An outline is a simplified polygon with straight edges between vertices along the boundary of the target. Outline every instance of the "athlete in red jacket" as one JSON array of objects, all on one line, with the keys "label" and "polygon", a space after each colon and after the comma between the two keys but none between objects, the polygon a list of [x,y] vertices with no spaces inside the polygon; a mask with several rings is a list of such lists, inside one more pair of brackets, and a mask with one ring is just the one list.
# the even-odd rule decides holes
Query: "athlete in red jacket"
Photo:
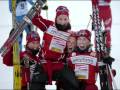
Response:
[{"label": "athlete in red jacket", "polygon": [[98,5],[99,13],[100,20],[103,21],[104,25],[104,29],[106,33],[106,43],[108,51],[109,52],[110,52],[111,42],[111,33],[112,19],[112,15],[110,5],[111,0],[92,0],[92,4],[94,5]]},{"label": "athlete in red jacket", "polygon": [[95,54],[91,49],[91,35],[90,31],[86,30],[80,30],[77,34],[77,45],[76,49],[77,48],[75,52],[72,52],[71,56],[69,57],[68,64],[71,69],[74,70],[77,80],[78,79],[80,86],[80,90],[98,90],[97,86],[95,85],[96,81],[96,76],[98,72],[98,68],[96,55]]},{"label": "athlete in red jacket", "polygon": [[[30,80],[32,76],[32,71],[33,73],[32,69],[35,67],[36,63],[39,63],[39,59],[38,56],[36,56],[39,51],[40,47],[40,38],[38,33],[33,31],[29,33],[27,37],[27,41],[26,48],[24,52],[20,52],[20,56],[21,70],[22,76],[21,74],[22,80],[22,90],[27,90],[27,88],[30,88],[26,85],[31,82],[30,81]],[[13,53],[12,47],[11,49],[3,58],[3,63],[8,66],[13,66],[13,55],[12,51]]]},{"label": "athlete in red jacket", "polygon": [[[51,84],[52,78],[52,77],[56,75],[53,74],[59,74],[59,79],[57,76],[57,80],[62,80],[63,78],[65,87],[64,89],[69,90],[75,90],[77,86],[77,82],[75,80],[74,73],[73,73],[64,65],[65,59],[66,61],[65,57],[66,43],[70,35],[68,32],[71,28],[69,17],[69,10],[64,6],[60,6],[56,9],[56,13],[55,22],[48,20],[42,18],[42,15],[41,17],[39,12],[32,20],[32,23],[38,27],[44,32],[43,38],[42,51],[42,55],[43,57],[46,61],[45,65],[44,63],[44,68],[45,72],[47,72],[49,79],[49,84]],[[70,75],[70,79],[69,77]],[[66,83],[67,81],[67,85]]]},{"label": "athlete in red jacket", "polygon": [[[69,31],[70,35],[67,42],[67,49],[65,53],[66,53],[66,58],[70,56],[73,51],[75,51],[76,45],[76,32],[72,31]],[[59,90],[63,89],[63,83],[61,83],[65,81],[63,81],[59,82],[61,81],[57,82],[57,89]]]}]

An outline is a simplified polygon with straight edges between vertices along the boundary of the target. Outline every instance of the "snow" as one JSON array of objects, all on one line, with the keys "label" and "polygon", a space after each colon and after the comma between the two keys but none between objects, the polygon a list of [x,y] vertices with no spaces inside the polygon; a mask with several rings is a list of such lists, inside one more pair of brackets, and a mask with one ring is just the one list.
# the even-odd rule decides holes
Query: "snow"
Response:
[{"label": "snow", "polygon": [[[72,30],[77,31],[83,28],[86,28],[90,18],[91,10],[91,2],[89,1],[67,1],[63,0],[65,1],[60,0],[62,1],[50,1],[48,2],[49,8],[48,13],[48,17],[50,20],[54,20],[55,14],[55,9],[60,5],[64,5],[68,7],[70,11],[70,18],[72,26]],[[113,68],[116,69],[117,73],[116,77],[114,78],[116,82],[118,89],[120,89],[120,69],[119,71],[120,64],[119,59],[120,61],[120,55],[119,57],[120,49],[119,35],[120,33],[120,11],[119,13],[120,5],[120,1],[112,1],[111,5],[112,11],[113,20],[112,29],[112,34],[111,32],[112,38],[112,47],[111,56],[112,56],[116,59],[114,63],[113,64]],[[8,1],[6,0],[1,0],[0,3],[0,22],[1,20],[0,27],[0,47],[1,47],[7,38],[9,34],[11,27],[11,13],[9,12],[8,5]],[[0,89],[12,89],[13,87],[13,68],[11,67],[7,67],[7,66],[3,64],[2,58],[0,55]],[[46,13],[44,10],[42,13],[45,18],[46,18]],[[24,40],[23,44],[25,44],[25,32],[24,35]],[[41,38],[43,33],[39,31]],[[99,79],[97,82],[98,88],[99,86]],[[53,90],[54,87],[52,86],[51,90]],[[89,26],[89,29],[91,29],[91,26]],[[49,90],[51,86],[48,86]]]}]

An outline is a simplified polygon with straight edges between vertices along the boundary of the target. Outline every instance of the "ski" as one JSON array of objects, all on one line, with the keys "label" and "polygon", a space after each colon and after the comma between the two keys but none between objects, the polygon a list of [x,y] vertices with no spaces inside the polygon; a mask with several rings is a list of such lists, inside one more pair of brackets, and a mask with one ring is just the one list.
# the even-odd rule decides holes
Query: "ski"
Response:
[{"label": "ski", "polygon": [[110,66],[108,65],[103,63],[102,60],[106,55],[107,54],[106,50],[105,46],[106,48],[105,41],[105,35],[103,34],[101,22],[99,16],[99,11],[97,5],[95,5],[91,8],[93,8],[93,14],[92,18],[93,22],[92,23],[93,29],[95,32],[95,48],[97,53],[97,57],[98,61],[99,69],[100,82],[101,90],[113,90],[112,81],[110,78],[110,72],[108,67]]},{"label": "ski", "polygon": [[20,62],[19,49],[19,43],[17,42],[15,42],[13,46],[13,72],[14,78],[13,76],[14,80],[13,89],[16,90],[21,90],[21,69]]},{"label": "ski", "polygon": [[[16,41],[13,45],[13,83],[14,81],[13,85],[13,89],[16,90],[21,90],[21,72],[20,61],[19,50],[20,52],[19,48],[19,44],[17,39]],[[15,28],[16,28],[16,0],[11,0],[12,10],[12,27]]]},{"label": "ski", "polygon": [[13,32],[6,41],[0,49],[0,52],[3,57],[4,57],[4,56],[10,49],[17,40],[19,36],[23,31],[26,26],[30,23],[31,23],[32,18],[36,15],[37,11],[37,9],[43,7],[45,4],[46,0],[37,0],[27,14],[24,18],[22,22],[18,25],[17,23],[16,26],[16,27],[14,31]]}]

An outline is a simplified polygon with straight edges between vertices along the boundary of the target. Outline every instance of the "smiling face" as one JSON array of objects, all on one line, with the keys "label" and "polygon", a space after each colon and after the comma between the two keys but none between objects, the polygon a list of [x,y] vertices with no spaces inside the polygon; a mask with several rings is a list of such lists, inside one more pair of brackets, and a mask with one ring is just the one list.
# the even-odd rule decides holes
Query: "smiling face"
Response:
[{"label": "smiling face", "polygon": [[75,49],[76,45],[76,38],[71,36],[71,38],[70,36],[67,43],[67,47],[68,53],[70,53]]},{"label": "smiling face", "polygon": [[66,31],[72,28],[71,27],[71,26],[69,22],[69,17],[66,15],[62,14],[58,16],[57,15],[55,22],[56,27],[57,29],[62,31]]},{"label": "smiling face", "polygon": [[33,50],[36,50],[40,48],[40,42],[38,41],[31,41],[33,42],[29,42],[27,46],[29,48]]},{"label": "smiling face", "polygon": [[90,44],[90,42],[86,37],[80,36],[82,37],[78,37],[77,40],[77,47],[81,49],[79,50],[84,50],[88,48]]},{"label": "smiling face", "polygon": [[66,15],[62,15],[62,14],[58,16],[57,15],[56,22],[58,24],[63,25],[67,25],[69,22],[69,17]]}]

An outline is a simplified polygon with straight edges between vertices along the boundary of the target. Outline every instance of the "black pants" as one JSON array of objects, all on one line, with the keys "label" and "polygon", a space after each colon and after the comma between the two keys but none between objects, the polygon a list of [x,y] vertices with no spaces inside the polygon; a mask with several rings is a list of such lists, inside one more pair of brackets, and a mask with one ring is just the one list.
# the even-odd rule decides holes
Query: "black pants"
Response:
[{"label": "black pants", "polygon": [[[62,88],[65,90],[78,90],[79,86],[77,80],[76,80],[74,72],[72,71],[65,65],[63,69],[61,71],[57,72],[53,75],[53,77],[56,81],[57,83],[58,81],[58,85],[57,90],[59,90],[59,85],[62,85]],[[60,83],[59,84],[59,82],[60,82]]]},{"label": "black pants", "polygon": [[[62,82],[62,86],[64,90],[78,90],[79,85],[78,84],[76,79],[75,76],[74,72],[70,70],[67,66],[63,66],[65,67],[61,70],[57,72],[53,73],[53,80],[55,80],[57,82],[61,81]],[[37,65],[36,67],[38,68],[35,68],[35,72],[34,72],[32,80],[30,84],[30,90],[45,90],[45,86],[48,79],[47,80],[47,76],[44,72],[41,65]]]},{"label": "black pants", "polygon": [[45,90],[45,86],[47,81],[47,76],[44,72],[42,66],[39,64],[37,64],[35,68],[35,71],[34,71],[32,79],[30,83],[30,90]]}]

